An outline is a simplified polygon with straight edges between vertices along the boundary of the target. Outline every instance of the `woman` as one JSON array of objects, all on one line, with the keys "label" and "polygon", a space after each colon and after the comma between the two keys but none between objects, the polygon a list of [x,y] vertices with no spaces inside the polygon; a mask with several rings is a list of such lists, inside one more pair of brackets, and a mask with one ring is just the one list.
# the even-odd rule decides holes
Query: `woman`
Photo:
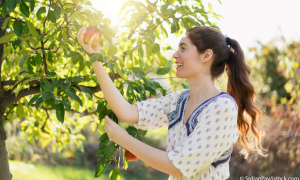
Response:
[{"label": "woman", "polygon": [[[127,149],[147,164],[160,171],[170,174],[169,180],[181,179],[185,180],[214,179],[221,180],[229,178],[229,161],[233,146],[236,141],[244,148],[243,153],[247,159],[251,143],[247,137],[250,130],[257,139],[256,148],[259,154],[264,155],[260,149],[260,142],[263,131],[261,127],[261,111],[253,102],[256,92],[249,78],[250,70],[245,61],[244,55],[237,41],[224,36],[220,31],[211,27],[202,26],[189,29],[179,43],[179,48],[173,56],[177,65],[175,76],[189,80],[190,89],[175,92],[158,99],[152,99],[136,103],[132,105],[127,102],[114,85],[100,62],[94,62],[92,66],[95,72],[106,100],[120,121],[134,123],[135,127],[146,130],[162,127],[168,127],[167,144],[167,150],[163,151],[152,147],[132,137],[121,127],[106,116],[105,128],[111,140]],[[91,38],[88,44],[84,44],[83,37],[87,27],[83,27],[79,31],[77,37],[82,47],[89,53],[99,53],[99,45],[91,46],[94,37]],[[228,81],[227,92],[220,92],[215,86],[214,81],[223,74],[225,69],[228,75]]]}]

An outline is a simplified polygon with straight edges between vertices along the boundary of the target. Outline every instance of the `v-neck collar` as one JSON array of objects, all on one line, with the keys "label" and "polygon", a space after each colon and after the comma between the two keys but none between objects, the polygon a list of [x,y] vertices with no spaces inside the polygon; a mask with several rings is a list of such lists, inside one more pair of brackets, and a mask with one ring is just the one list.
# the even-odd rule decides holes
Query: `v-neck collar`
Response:
[{"label": "v-neck collar", "polygon": [[186,107],[187,102],[190,96],[190,90],[188,90],[188,92],[186,96],[184,97],[186,98],[184,103],[184,107],[183,109],[180,124],[181,122],[182,127],[186,126],[186,125],[188,122],[190,118],[194,113],[199,108],[204,104],[210,100],[217,97],[218,96],[223,94],[227,92],[221,92],[217,95],[211,98],[210,98],[202,103],[196,108],[195,108],[188,118],[186,122],[185,121],[185,125],[183,121],[185,120],[184,119],[184,118]]}]

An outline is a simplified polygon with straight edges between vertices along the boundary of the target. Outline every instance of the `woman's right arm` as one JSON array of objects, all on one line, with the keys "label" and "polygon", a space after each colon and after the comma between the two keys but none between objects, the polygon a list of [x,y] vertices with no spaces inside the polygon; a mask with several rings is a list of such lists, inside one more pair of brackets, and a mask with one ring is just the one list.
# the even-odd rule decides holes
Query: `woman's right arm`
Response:
[{"label": "woman's right arm", "polygon": [[[96,75],[98,81],[105,98],[112,110],[115,114],[117,117],[119,121],[123,122],[134,123],[138,123],[138,115],[139,117],[137,106],[129,103],[126,100],[115,86],[113,82],[105,70],[101,62],[95,61],[97,62],[92,63],[92,66]],[[86,33],[87,26],[84,26],[79,30],[77,34],[77,38],[80,44],[85,51],[90,54],[93,53],[100,53],[100,45],[98,44],[93,46],[92,43],[94,39],[95,36],[92,36],[87,45],[84,41],[83,42],[85,31]]]},{"label": "woman's right arm", "polygon": [[101,62],[95,61],[97,62],[91,63],[101,88],[106,100],[113,111],[118,118],[118,120],[122,122],[137,123],[138,121],[138,110],[136,105],[133,105],[127,102],[126,100],[115,86],[105,70]]}]

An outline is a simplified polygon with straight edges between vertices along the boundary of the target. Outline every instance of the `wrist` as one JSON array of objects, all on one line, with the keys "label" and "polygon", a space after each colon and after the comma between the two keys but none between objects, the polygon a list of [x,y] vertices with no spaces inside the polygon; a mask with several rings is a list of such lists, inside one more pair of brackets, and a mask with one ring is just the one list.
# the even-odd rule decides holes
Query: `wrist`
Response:
[{"label": "wrist", "polygon": [[124,141],[123,139],[121,146],[126,149],[129,149],[128,145],[130,145],[130,142],[135,139],[135,138],[128,134],[124,137]]}]

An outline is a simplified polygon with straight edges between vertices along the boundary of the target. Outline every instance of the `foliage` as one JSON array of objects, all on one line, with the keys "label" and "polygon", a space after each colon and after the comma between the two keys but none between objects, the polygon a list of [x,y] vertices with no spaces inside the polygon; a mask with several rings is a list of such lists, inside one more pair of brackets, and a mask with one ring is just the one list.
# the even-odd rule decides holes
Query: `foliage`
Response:
[{"label": "foliage", "polygon": [[[149,95],[157,96],[160,92],[163,96],[168,92],[160,84],[149,77],[147,73],[151,72],[155,75],[174,75],[175,71],[172,67],[172,62],[161,53],[161,48],[167,51],[168,47],[161,47],[160,42],[169,36],[168,29],[177,36],[181,34],[186,30],[194,26],[204,25],[217,26],[209,21],[209,15],[218,18],[222,16],[213,13],[211,3],[209,7],[209,11],[205,10],[201,0],[193,1],[194,5],[187,5],[187,1],[173,0],[149,2],[148,0],[141,2],[132,0],[125,2],[119,13],[125,25],[121,27],[110,27],[111,21],[103,15],[101,11],[96,10],[88,0],[56,0],[52,1],[32,0],[6,0],[0,11],[5,20],[2,27],[7,33],[0,38],[0,43],[4,44],[3,62],[1,64],[1,100],[0,107],[3,111],[6,122],[16,119],[21,120],[22,133],[29,133],[28,141],[35,144],[35,140],[41,141],[44,148],[53,139],[52,148],[53,152],[69,148],[74,143],[83,150],[82,142],[85,138],[81,133],[82,129],[91,124],[93,131],[98,130],[101,134],[98,153],[100,159],[97,165],[95,176],[99,177],[111,161],[112,155],[120,147],[109,141],[103,130],[103,120],[106,113],[118,123],[117,119],[104,99],[101,89],[93,72],[89,58],[76,40],[77,31],[84,25],[95,25],[103,32],[103,37],[100,43],[102,47],[100,54],[91,55],[91,61],[101,60],[116,86],[129,103],[146,100]],[[127,127],[129,133],[137,138],[144,136],[146,132],[138,131],[133,127]],[[113,179],[117,179],[119,170],[115,169],[110,176]],[[172,84],[178,83],[171,79]],[[117,44],[112,40],[117,38]],[[127,169],[127,162],[123,168]]]},{"label": "foliage", "polygon": [[[281,37],[279,38],[275,38],[266,44],[259,43],[259,47],[253,47],[249,49],[255,56],[249,62],[252,68],[253,79],[257,79],[255,83],[261,84],[258,87],[258,92],[261,98],[262,105],[267,108],[266,114],[270,116],[273,119],[268,126],[270,127],[270,134],[266,137],[270,151],[270,157],[265,161],[260,161],[256,164],[261,164],[261,169],[268,169],[268,171],[274,175],[277,174],[276,169],[267,167],[267,165],[274,163],[275,165],[280,164],[284,167],[280,171],[283,175],[283,171],[289,173],[299,169],[300,163],[299,155],[300,149],[299,143],[300,139],[299,135],[300,125],[300,70],[299,66],[300,62],[300,41],[285,42],[285,38]],[[287,165],[289,168],[285,169]]]}]

